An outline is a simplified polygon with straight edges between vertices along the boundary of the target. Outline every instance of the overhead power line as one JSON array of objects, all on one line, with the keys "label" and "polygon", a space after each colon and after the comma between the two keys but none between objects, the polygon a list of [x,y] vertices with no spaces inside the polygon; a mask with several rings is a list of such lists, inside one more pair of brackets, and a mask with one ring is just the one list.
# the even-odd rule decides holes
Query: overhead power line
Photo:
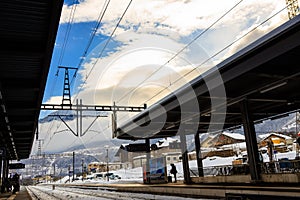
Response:
[{"label": "overhead power line", "polygon": [[[98,21],[95,27],[84,51],[80,61],[78,65],[77,70],[79,69],[79,68],[82,64],[86,56],[94,38],[96,33],[107,10],[110,0],[109,0],[105,2],[103,7],[98,17]],[[106,42],[101,52],[97,58],[96,63],[94,63],[94,64],[88,75],[84,81],[79,91],[74,99],[76,99],[79,94],[81,90],[81,89],[86,82],[96,64],[99,59],[103,54],[104,51],[114,34],[116,30],[120,24],[125,15],[129,8],[132,2],[132,0],[130,0],[126,8],[123,12],[119,20],[114,29],[110,35],[108,40]],[[53,137],[51,137],[45,148],[47,147]],[[57,131],[62,123],[61,122],[59,126],[57,126],[56,132]],[[73,77],[74,78],[76,76],[76,72]],[[72,78],[72,81],[73,83],[73,79]],[[49,130],[52,128],[48,129]]]},{"label": "overhead power line", "polygon": [[[176,80],[171,84],[173,84],[177,82],[191,73],[206,63],[210,60],[218,55],[233,45],[237,42],[239,41],[248,35],[252,32],[256,30],[257,28],[261,26],[267,22],[271,19],[278,15],[280,13],[287,8],[286,5],[285,7],[281,9],[274,14],[269,17],[243,35],[232,42],[228,45],[223,48],[210,57],[195,68],[185,74],[181,77]],[[156,94],[154,95],[150,98],[143,103],[145,103],[151,100],[156,96],[166,89],[166,88],[161,90]],[[104,128],[103,132],[111,128],[111,125],[110,125],[105,129]],[[119,118],[121,120],[129,116],[126,116]],[[144,80],[141,84],[145,81],[147,80]],[[89,140],[88,140],[89,142],[92,138]],[[123,99],[125,96],[124,94]],[[126,95],[128,95],[127,93]]]},{"label": "overhead power line", "polygon": [[[256,30],[256,29],[264,24],[274,17],[280,13],[287,8],[285,7],[284,7],[274,14],[269,17],[253,28],[249,31],[244,34],[240,37],[235,40],[220,50],[197,66],[197,67],[186,73],[182,76],[175,80],[172,84],[176,83],[182,79],[190,74],[198,68],[202,66],[215,57],[227,49],[232,46],[239,41],[244,38],[252,32]],[[158,95],[166,89],[162,89],[156,94],[144,102],[145,103],[151,100],[156,96]]]},{"label": "overhead power line", "polygon": [[75,14],[77,6],[77,0],[74,0],[73,3],[70,14],[68,22],[66,31],[63,43],[61,52],[58,63],[58,66],[60,66],[62,62],[64,55],[65,51],[69,38],[70,33],[74,19]]},{"label": "overhead power line", "polygon": [[106,0],[101,10],[97,19],[97,22],[94,28],[93,29],[92,33],[90,37],[86,47],[77,66],[77,69],[74,75],[75,78],[77,73],[77,72],[79,68],[80,68],[87,55],[89,49],[93,41],[99,27],[105,14],[107,9],[110,2],[110,0]]},{"label": "overhead power line", "polygon": [[130,91],[126,93],[118,100],[115,102],[117,103],[119,102],[134,91],[135,91],[136,88],[140,86],[146,81],[159,71],[161,69],[169,63],[174,59],[186,49],[193,43],[197,40],[209,30],[222,19],[227,15],[243,1],[244,0],[241,0],[237,3],[222,15],[208,27],[198,35],[186,45],[169,59],[168,61],[163,64],[158,68],[154,71],[141,82],[136,86],[137,87],[130,90]]},{"label": "overhead power line", "polygon": [[109,37],[106,41],[100,53],[97,57],[95,62],[93,64],[90,71],[88,73],[85,78],[85,79],[81,85],[80,89],[79,90],[79,91],[74,99],[76,99],[79,94],[81,91],[81,90],[86,83],[87,80],[91,74],[95,66],[98,62],[99,60],[102,56],[107,46],[111,40],[115,32],[119,26],[121,22],[129,8],[132,2],[132,0],[130,0],[130,1],[127,6],[125,10],[123,12],[115,27],[111,33]]}]

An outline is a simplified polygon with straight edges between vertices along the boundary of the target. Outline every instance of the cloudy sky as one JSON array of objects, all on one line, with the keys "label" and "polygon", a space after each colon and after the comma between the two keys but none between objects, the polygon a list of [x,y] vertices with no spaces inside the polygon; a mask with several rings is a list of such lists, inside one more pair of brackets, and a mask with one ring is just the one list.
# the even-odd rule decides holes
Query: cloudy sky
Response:
[{"label": "cloudy sky", "polygon": [[[257,39],[288,20],[284,0],[241,0],[181,0],[105,0],[65,0],[62,13],[44,99],[44,103],[61,103],[62,98],[64,71],[58,70],[58,66],[66,66],[79,68],[77,76],[73,78],[74,70],[70,72],[72,99],[81,98],[84,104],[111,105],[114,101],[118,105],[128,105],[139,106],[145,103],[149,106],[166,95],[199,75]],[[67,128],[59,121],[40,124],[40,139],[44,139],[44,151],[61,151],[73,145],[83,144],[88,146],[90,142],[106,139],[111,141],[110,117],[100,119],[91,127],[91,131],[81,138],[77,138],[67,131],[59,132]],[[119,124],[128,119],[128,113],[118,115]],[[93,119],[86,119],[83,123],[87,128]],[[70,122],[70,126],[75,129],[75,122]],[[41,118],[45,116],[48,112],[41,112]],[[99,20],[104,11],[100,24]]]}]

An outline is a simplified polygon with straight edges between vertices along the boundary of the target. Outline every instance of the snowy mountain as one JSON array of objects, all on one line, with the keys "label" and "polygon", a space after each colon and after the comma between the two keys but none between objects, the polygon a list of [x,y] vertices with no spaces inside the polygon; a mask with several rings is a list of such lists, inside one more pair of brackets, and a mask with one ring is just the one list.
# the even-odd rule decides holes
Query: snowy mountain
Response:
[{"label": "snowy mountain", "polygon": [[[71,121],[76,119],[77,113],[75,110],[58,110],[60,111],[55,111],[53,112],[41,119],[39,119],[39,123],[43,123],[50,122],[55,120],[59,121],[61,120],[59,117],[66,121]],[[99,111],[82,111],[82,117],[86,118],[87,117],[95,117],[100,116],[105,117],[103,116],[108,116],[108,114],[107,112]]]}]

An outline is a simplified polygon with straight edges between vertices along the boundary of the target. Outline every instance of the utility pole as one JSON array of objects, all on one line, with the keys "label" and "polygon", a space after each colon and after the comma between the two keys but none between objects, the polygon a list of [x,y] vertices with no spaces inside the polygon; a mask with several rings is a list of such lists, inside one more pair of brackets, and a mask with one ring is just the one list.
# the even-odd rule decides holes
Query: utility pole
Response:
[{"label": "utility pole", "polygon": [[107,153],[107,181],[109,181],[109,163],[108,152],[108,148],[106,149]]},{"label": "utility pole", "polygon": [[83,157],[81,161],[83,162],[81,163],[82,169],[82,183],[84,179],[84,177],[83,179],[84,171],[84,160]]},{"label": "utility pole", "polygon": [[53,177],[57,176],[56,175],[56,167],[54,163],[53,167],[54,167]]},{"label": "utility pole", "polygon": [[75,152],[73,152],[73,174],[72,178],[73,176],[72,183],[74,181],[75,175],[74,177],[75,173]]},{"label": "utility pole", "polygon": [[70,174],[71,176],[70,172],[71,174],[70,170],[71,166],[69,164],[68,168],[69,178],[69,184],[70,182]]},{"label": "utility pole", "polygon": [[105,144],[106,153],[107,163],[106,167],[106,171],[107,181],[109,181],[109,173],[108,175],[109,171],[109,159],[108,155],[109,157],[108,152],[108,148],[110,148],[106,145]]}]

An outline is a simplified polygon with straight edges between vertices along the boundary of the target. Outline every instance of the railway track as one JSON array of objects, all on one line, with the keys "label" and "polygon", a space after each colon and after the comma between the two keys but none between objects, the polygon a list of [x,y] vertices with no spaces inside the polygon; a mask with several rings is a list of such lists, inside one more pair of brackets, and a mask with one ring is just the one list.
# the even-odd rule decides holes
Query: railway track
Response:
[{"label": "railway track", "polygon": [[54,200],[64,200],[66,199],[57,196],[50,192],[45,191],[33,186],[27,186],[26,189],[31,197],[32,199],[33,200],[45,200],[49,199]]},{"label": "railway track", "polygon": [[[184,199],[181,197],[173,197],[161,195],[154,194],[132,193],[118,192],[114,190],[109,189],[106,187],[83,187],[82,185],[74,186],[75,185],[69,186],[56,186],[55,190],[52,190],[51,184],[47,186],[32,186],[26,187],[33,200],[45,200],[49,199],[53,200],[60,199],[80,199],[97,200],[101,199],[102,200],[109,199],[120,200],[118,199],[127,200],[147,200],[152,199],[161,200],[170,199],[175,200]],[[191,199],[190,197],[186,199]]]}]

